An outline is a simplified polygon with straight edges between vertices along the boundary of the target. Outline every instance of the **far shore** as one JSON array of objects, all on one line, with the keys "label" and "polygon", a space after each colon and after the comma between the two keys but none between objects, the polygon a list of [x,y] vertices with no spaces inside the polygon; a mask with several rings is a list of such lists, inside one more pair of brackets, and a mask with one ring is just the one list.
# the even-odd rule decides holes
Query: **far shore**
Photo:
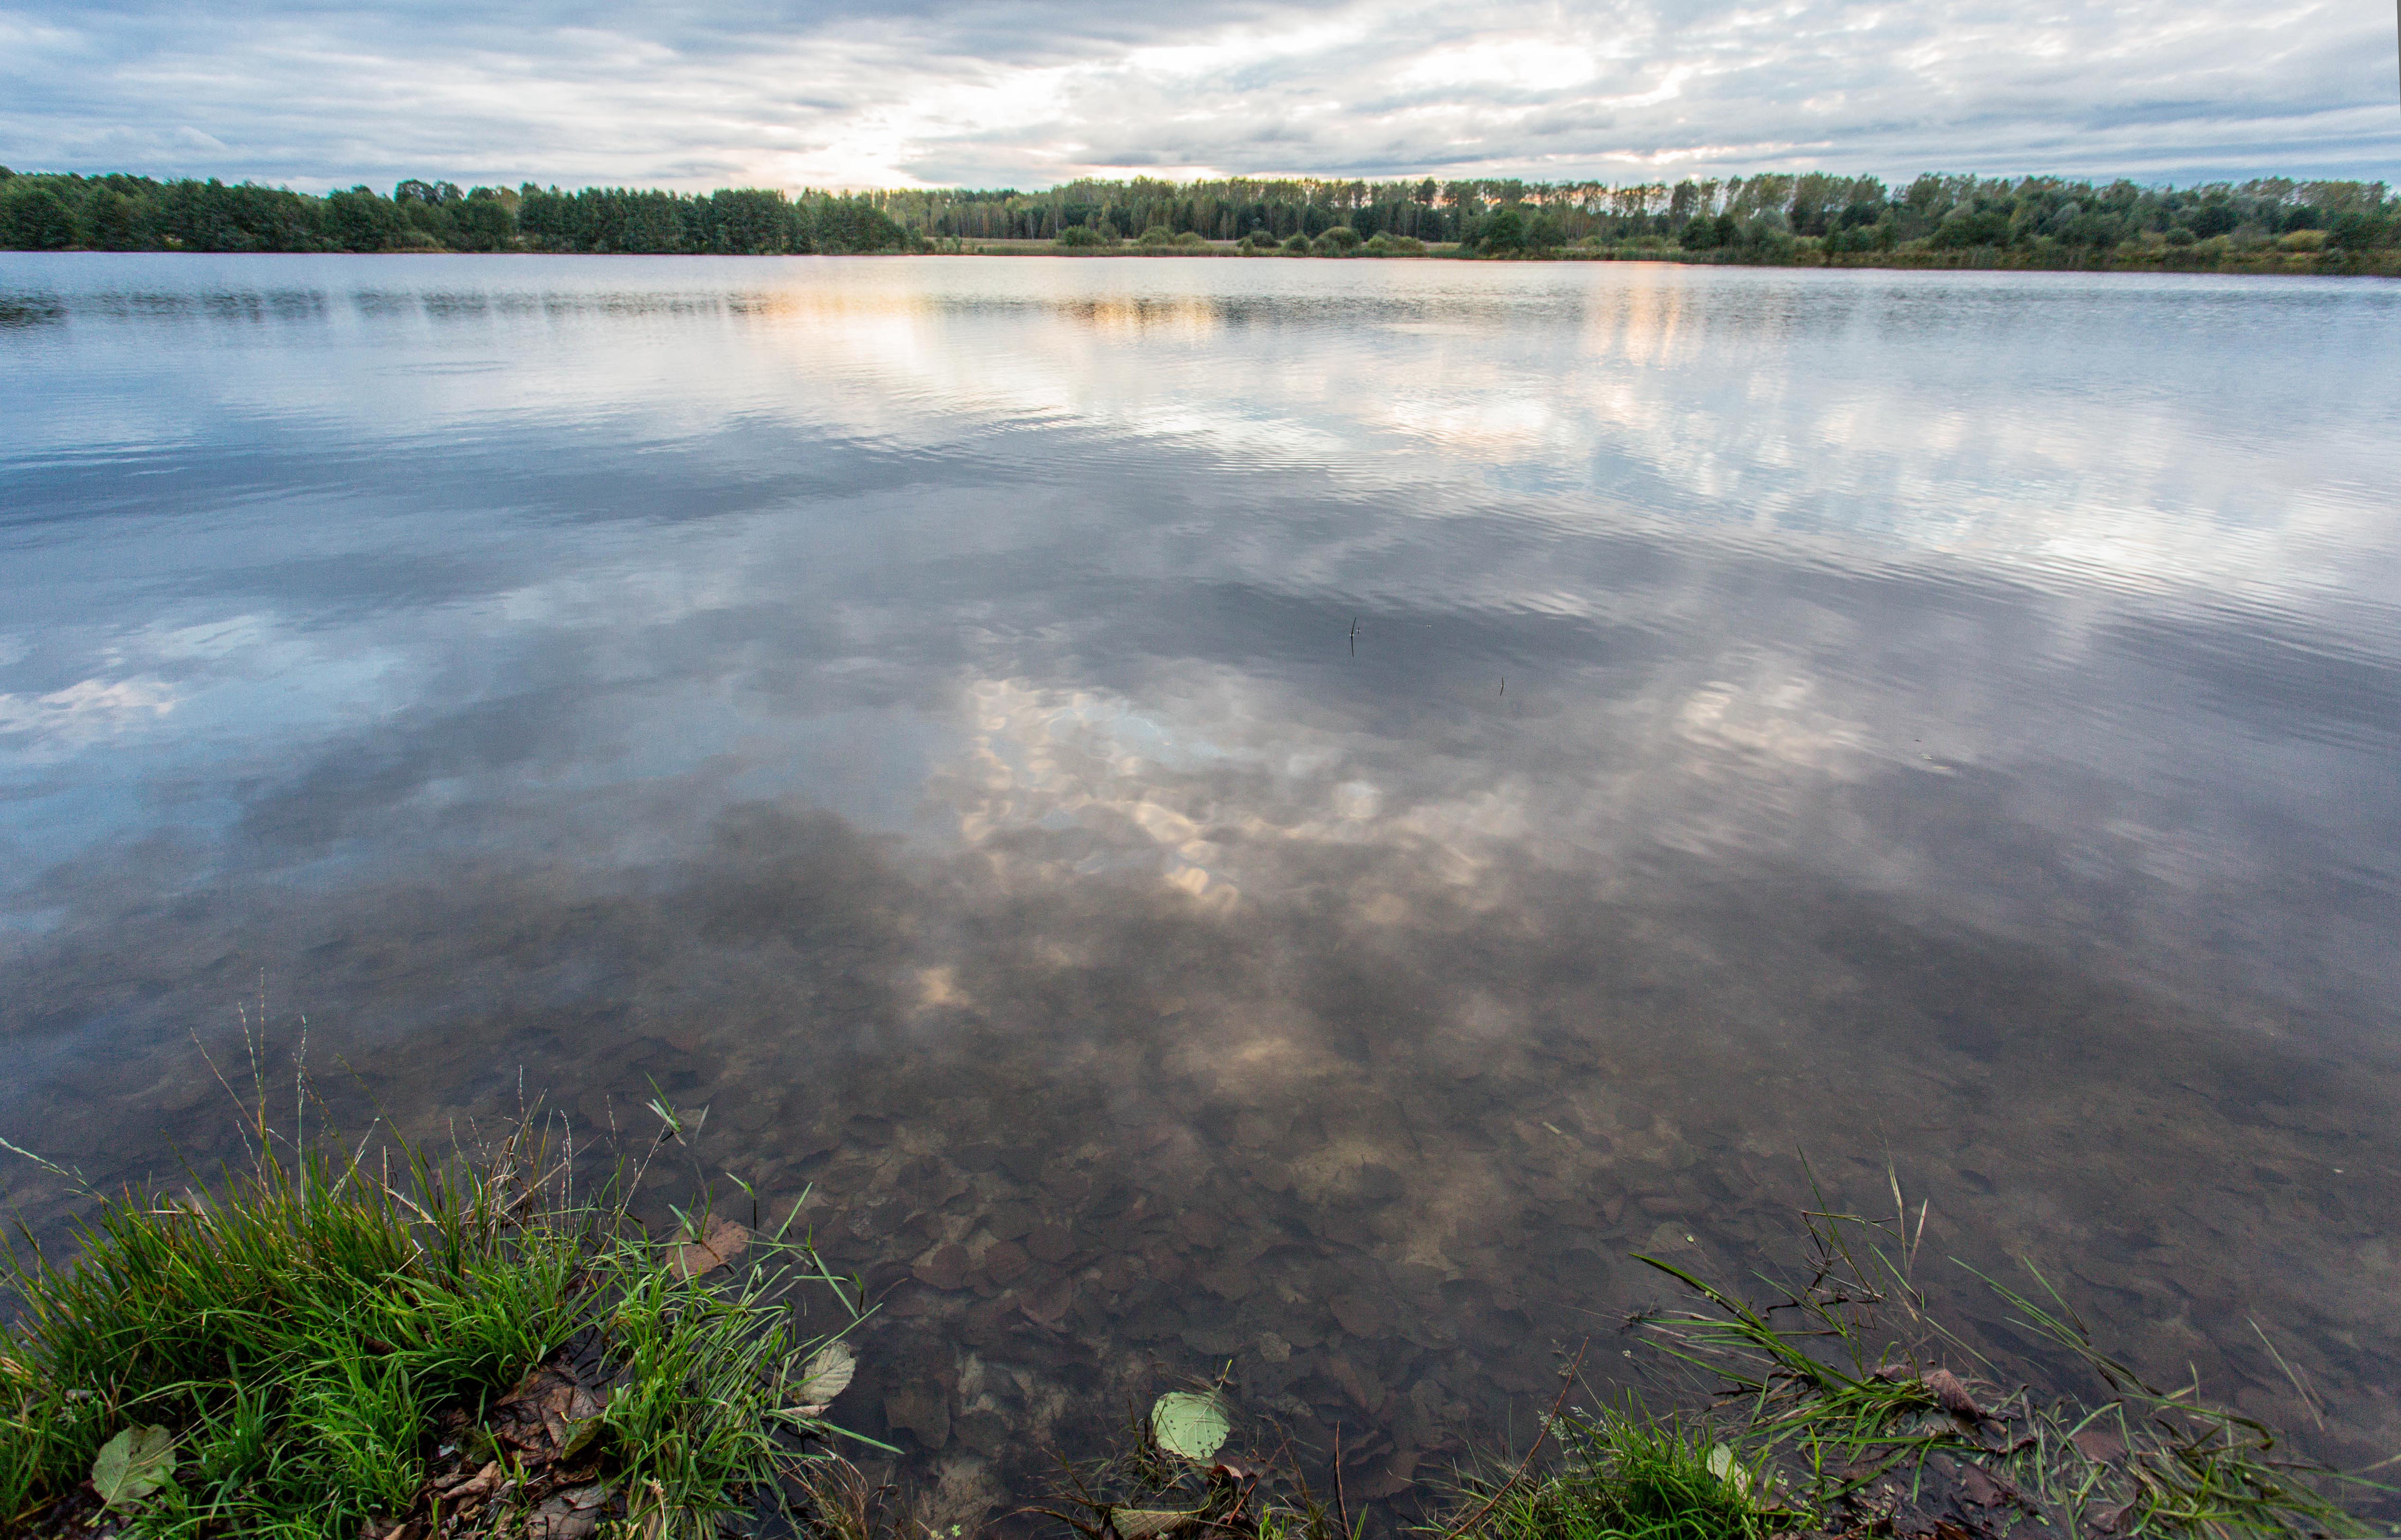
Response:
[{"label": "far shore", "polygon": [[[192,254],[479,257],[492,255],[752,257],[797,254],[859,256],[931,255],[1133,259],[1201,258],[1493,263],[1645,263],[1679,266],[1985,272],[1996,271],[2401,278],[2401,251],[2346,253],[2309,247],[2237,251],[2198,246],[2133,245],[2109,253],[2024,252],[1992,248],[1832,253],[1807,249],[1806,243],[1787,254],[1685,251],[1669,242],[1645,241],[1504,253],[1482,253],[1453,243],[1433,244],[1418,253],[1260,251],[1220,241],[1152,246],[1128,241],[1110,246],[1066,246],[1051,241],[991,239],[979,241],[930,241],[913,250],[858,253],[785,254],[556,252],[514,248],[492,252],[463,252],[438,246],[395,246],[369,252],[188,252]],[[186,248],[147,253],[72,247],[35,254],[65,255],[173,254]]]},{"label": "far shore", "polygon": [[[1429,243],[1423,253],[1308,253],[1310,259],[1346,260],[1509,262],[1634,262],[1710,267],[1819,268],[1949,271],[2155,272],[2159,273],[2401,277],[2401,252],[2340,253],[2308,244],[2238,251],[2219,238],[2188,247],[2131,243],[2113,252],[2074,254],[1993,249],[1826,252],[1804,240],[1788,255],[1691,252],[1664,240],[1580,245],[1505,254],[1481,253],[1452,243]],[[1064,246],[1051,240],[933,241],[925,247],[926,254],[980,256],[1284,258],[1303,254],[1244,249],[1240,242],[1222,241],[1146,246],[1131,241],[1109,246]]]}]

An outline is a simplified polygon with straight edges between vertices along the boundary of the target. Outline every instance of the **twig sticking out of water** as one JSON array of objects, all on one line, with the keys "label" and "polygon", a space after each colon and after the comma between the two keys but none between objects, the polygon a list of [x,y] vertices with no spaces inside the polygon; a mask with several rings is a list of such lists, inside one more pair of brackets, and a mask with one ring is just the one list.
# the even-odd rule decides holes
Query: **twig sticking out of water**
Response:
[{"label": "twig sticking out of water", "polygon": [[1559,1393],[1519,1464],[1510,1477],[1493,1491],[1484,1505],[1447,1532],[1442,1540],[1458,1540],[1475,1530],[1511,1490],[1517,1486],[1530,1467],[1536,1453],[1556,1426],[1569,1394],[1576,1384],[1588,1346],[1588,1342],[1580,1345],[1575,1360],[1564,1376]]}]

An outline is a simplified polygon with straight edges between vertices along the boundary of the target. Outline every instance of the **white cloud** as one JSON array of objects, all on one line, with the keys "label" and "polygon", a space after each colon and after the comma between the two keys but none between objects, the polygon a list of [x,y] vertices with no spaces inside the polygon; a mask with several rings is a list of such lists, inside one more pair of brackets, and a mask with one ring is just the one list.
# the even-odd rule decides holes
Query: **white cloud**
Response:
[{"label": "white cloud", "polygon": [[1214,0],[1157,10],[997,0],[855,9],[845,5],[471,9],[448,0],[387,0],[336,12],[297,4],[38,3],[0,12],[0,158],[11,165],[261,176],[316,187],[426,173],[464,180],[722,184],[1045,183],[1092,171],[1632,177],[1817,164],[1897,175],[1926,169],[2151,174],[2385,174],[2401,154],[2391,22],[2374,8],[2312,0],[2270,5],[2085,0],[1903,7],[1880,0],[1625,0],[1576,8],[1516,0],[1467,9],[1403,0],[1303,6]]}]

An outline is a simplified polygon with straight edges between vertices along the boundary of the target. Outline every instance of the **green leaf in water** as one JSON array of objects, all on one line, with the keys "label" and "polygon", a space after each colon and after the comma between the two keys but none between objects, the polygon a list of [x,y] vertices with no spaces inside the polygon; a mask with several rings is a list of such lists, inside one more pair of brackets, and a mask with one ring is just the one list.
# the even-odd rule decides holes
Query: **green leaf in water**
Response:
[{"label": "green leaf in water", "polygon": [[1222,1402],[1211,1393],[1172,1392],[1160,1396],[1154,1406],[1151,1417],[1153,1436],[1159,1447],[1169,1452],[1197,1462],[1209,1460],[1227,1440],[1231,1427]]},{"label": "green leaf in water", "polygon": [[172,1477],[175,1464],[172,1435],[165,1427],[148,1425],[123,1429],[100,1450],[90,1474],[95,1491],[107,1507],[122,1512],[131,1512],[149,1500]]}]

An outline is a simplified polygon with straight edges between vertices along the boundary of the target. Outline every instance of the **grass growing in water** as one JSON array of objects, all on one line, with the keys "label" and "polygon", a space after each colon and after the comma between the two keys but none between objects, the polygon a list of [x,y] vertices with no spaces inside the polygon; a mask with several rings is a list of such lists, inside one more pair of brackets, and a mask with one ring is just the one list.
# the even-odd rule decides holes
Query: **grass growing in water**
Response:
[{"label": "grass growing in water", "polygon": [[[846,1464],[803,1457],[850,1370],[846,1351],[805,1338],[791,1311],[796,1289],[822,1286],[847,1328],[858,1308],[805,1244],[698,1214],[665,1244],[644,1237],[619,1202],[576,1202],[568,1169],[526,1122],[495,1148],[440,1164],[401,1146],[402,1171],[273,1139],[260,1118],[251,1162],[207,1198],[103,1194],[69,1266],[13,1252],[18,1324],[0,1345],[0,1528],[51,1536],[85,1533],[96,1518],[155,1536],[255,1535],[430,1540],[440,1534],[704,1536],[763,1501],[781,1506],[796,1475],[812,1531],[844,1540],[914,1533]],[[2321,1485],[2332,1473],[2285,1458],[2271,1429],[2202,1402],[2197,1385],[2161,1391],[2102,1352],[2057,1294],[1996,1289],[2022,1333],[2095,1378],[2082,1399],[2036,1396],[1929,1318],[1911,1277],[1919,1232],[1899,1217],[1809,1214],[1810,1266],[1762,1305],[1654,1259],[1690,1290],[1696,1306],[1635,1325],[1694,1377],[1686,1411],[1660,1419],[1633,1401],[1595,1412],[1557,1404],[1542,1433],[1557,1454],[1460,1492],[1442,1540],[1765,1540],[1771,1533],[1988,1540],[2021,1534],[2275,1540],[2364,1532]],[[1221,1458],[1222,1417],[1202,1439],[1135,1418],[1131,1455],[1071,1472],[1050,1514],[1094,1540],[1190,1534],[1278,1540],[1360,1540],[1333,1451],[1334,1492],[1311,1492],[1289,1447],[1262,1460]],[[663,1129],[613,1200],[685,1129],[662,1102]]]},{"label": "grass growing in water", "polygon": [[1821,1211],[1805,1214],[1811,1258],[1801,1278],[1768,1279],[1770,1299],[1759,1305],[1667,1262],[1643,1258],[1688,1288],[1696,1306],[1631,1323],[1688,1373],[1682,1388],[1708,1409],[1685,1419],[1655,1420],[1634,1402],[1595,1414],[1575,1409],[1547,1423],[1564,1454],[1549,1474],[1466,1492],[1447,1540],[1675,1540],[1778,1534],[1996,1540],[2010,1535],[2161,1537],[2164,1540],[2290,1540],[2370,1533],[2326,1492],[2339,1473],[2285,1454],[2272,1428],[2203,1401],[2198,1384],[2161,1390],[2099,1349],[2070,1306],[2037,1276],[2039,1299],[1985,1279],[2023,1337],[2092,1376],[2085,1395],[2042,1395],[2007,1382],[2000,1369],[1930,1316],[1912,1276],[1925,1216],[1913,1226],[1896,1183],[1893,1219]]},{"label": "grass growing in water", "polygon": [[[438,1163],[404,1146],[398,1174],[312,1147],[280,1147],[260,1117],[250,1167],[228,1173],[209,1196],[103,1195],[65,1265],[11,1247],[17,1320],[0,1350],[0,1526],[43,1533],[80,1533],[100,1500],[144,1535],[328,1537],[457,1533],[513,1510],[561,1540],[618,1518],[647,1536],[698,1536],[771,1497],[849,1373],[846,1350],[806,1339],[793,1317],[793,1291],[816,1283],[855,1313],[807,1243],[696,1216],[680,1241],[651,1242],[618,1203],[575,1202],[565,1160],[528,1125],[479,1155]],[[103,1451],[156,1429],[172,1439],[156,1479],[84,1485]],[[682,1135],[682,1122],[661,1104],[666,1125],[649,1154]]]},{"label": "grass growing in water", "polygon": [[[1629,1319],[1626,1328],[1655,1346],[1666,1415],[1629,1396],[1609,1405],[1583,1384],[1581,1353],[1523,1458],[1468,1478],[1434,1503],[1429,1540],[2310,1540],[2370,1532],[2328,1493],[2339,1474],[2287,1455],[2273,1429],[2204,1402],[2196,1384],[2162,1391],[2098,1349],[2069,1306],[2044,1285],[2037,1297],[1989,1285],[2039,1359],[2092,1376],[2079,1396],[2003,1388],[2005,1372],[1932,1318],[1911,1277],[1925,1215],[1912,1225],[1896,1186],[1893,1219],[1815,1211],[1804,1216],[1811,1253],[1799,1277],[1769,1278],[1763,1303],[1647,1257],[1688,1291],[1692,1307]],[[1166,1535],[1256,1540],[1359,1540],[1368,1516],[1351,1514],[1338,1482],[1330,1501],[1310,1490],[1288,1443],[1263,1455],[1174,1457],[1153,1420],[1133,1419],[1115,1458],[1069,1467],[1047,1514],[1090,1540],[1150,1540]]]}]

